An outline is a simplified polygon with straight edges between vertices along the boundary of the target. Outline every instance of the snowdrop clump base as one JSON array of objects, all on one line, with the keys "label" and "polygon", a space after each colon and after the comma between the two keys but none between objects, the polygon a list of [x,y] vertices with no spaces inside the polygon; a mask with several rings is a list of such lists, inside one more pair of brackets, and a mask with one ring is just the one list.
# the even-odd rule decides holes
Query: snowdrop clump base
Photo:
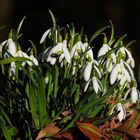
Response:
[{"label": "snowdrop clump base", "polygon": [[[8,39],[0,44],[0,63],[1,67],[0,74],[6,79],[4,87],[4,95],[0,96],[0,109],[2,113],[0,116],[0,128],[2,131],[0,137],[5,137],[6,139],[19,138],[23,137],[33,139],[37,136],[37,132],[47,125],[54,123],[63,131],[65,131],[75,126],[77,121],[82,121],[99,116],[101,122],[105,118],[110,119],[115,116],[121,121],[125,119],[127,110],[125,108],[125,103],[135,103],[140,101],[140,93],[137,87],[137,83],[133,71],[135,64],[134,60],[128,47],[135,42],[133,41],[125,43],[126,34],[118,39],[114,38],[114,26],[110,20],[110,26],[102,27],[94,33],[90,39],[83,33],[83,30],[77,32],[73,24],[68,25],[65,27],[61,27],[57,25],[53,14],[50,11],[51,17],[52,15],[53,26],[43,34],[40,40],[40,52],[38,52],[34,43],[30,40],[30,46],[27,51],[23,52],[24,45],[23,47],[20,43],[20,39],[24,37],[19,33],[25,17],[21,22],[17,30],[11,30]],[[94,53],[94,42],[100,35],[104,38],[99,40],[102,44],[100,48],[98,52]],[[111,30],[110,38],[104,33],[108,30]],[[63,115],[66,110],[67,114]],[[112,98],[114,102],[110,102]]]}]

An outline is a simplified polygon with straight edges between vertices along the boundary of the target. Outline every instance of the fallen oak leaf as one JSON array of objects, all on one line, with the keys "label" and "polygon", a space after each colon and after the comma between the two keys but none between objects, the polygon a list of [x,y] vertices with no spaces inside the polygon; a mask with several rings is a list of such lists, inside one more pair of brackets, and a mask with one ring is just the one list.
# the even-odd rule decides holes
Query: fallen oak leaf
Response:
[{"label": "fallen oak leaf", "polygon": [[97,127],[96,127],[93,125],[89,123],[78,122],[76,123],[78,128],[85,136],[91,140],[100,140],[102,136],[100,132],[100,129]]},{"label": "fallen oak leaf", "polygon": [[36,136],[36,140],[39,140],[44,137],[50,137],[58,133],[61,129],[58,128],[58,126],[57,128],[53,122],[52,124],[51,124],[48,126],[47,126],[39,132],[37,138]]}]

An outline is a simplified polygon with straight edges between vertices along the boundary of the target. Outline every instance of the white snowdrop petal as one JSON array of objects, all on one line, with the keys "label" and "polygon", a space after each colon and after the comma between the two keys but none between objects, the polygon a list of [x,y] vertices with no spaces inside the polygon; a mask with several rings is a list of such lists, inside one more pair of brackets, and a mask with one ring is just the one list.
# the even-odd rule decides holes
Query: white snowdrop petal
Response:
[{"label": "white snowdrop petal", "polygon": [[50,62],[51,65],[54,65],[56,62],[56,58],[52,58]]},{"label": "white snowdrop petal", "polygon": [[117,116],[120,122],[124,119],[125,119],[126,114],[126,110],[125,109],[122,105],[121,103],[117,103],[116,107],[117,111],[120,111],[118,115]]},{"label": "white snowdrop petal", "polygon": [[116,57],[115,53],[112,53],[111,56],[113,63],[116,63]]},{"label": "white snowdrop petal", "polygon": [[101,74],[98,68],[94,65],[94,69],[95,69],[99,77],[100,78],[101,78]]},{"label": "white snowdrop petal", "polygon": [[13,40],[12,39],[8,39],[8,43],[7,41],[8,45],[7,43],[8,47],[8,52],[13,56],[15,56],[16,52],[16,46]]},{"label": "white snowdrop petal", "polygon": [[119,67],[117,66],[120,64],[116,64],[112,71],[111,70],[110,79],[110,83],[111,85],[114,84],[118,76]]},{"label": "white snowdrop petal", "polygon": [[95,76],[94,78],[93,76],[92,80],[93,88],[96,94],[97,92],[98,94],[99,86],[99,85]]},{"label": "white snowdrop petal", "polygon": [[132,56],[132,55],[129,50],[125,49],[129,59],[130,59],[130,64],[133,69],[135,65],[135,64],[134,60]]},{"label": "white snowdrop petal", "polygon": [[87,51],[87,56],[90,57],[91,60],[93,60],[93,51],[91,49]]},{"label": "white snowdrop petal", "polygon": [[128,89],[126,93],[125,94],[123,99],[126,100],[129,93],[130,93],[131,89]]},{"label": "white snowdrop petal", "polygon": [[126,79],[125,75],[123,75],[120,81],[120,85],[123,86],[126,81]]},{"label": "white snowdrop petal", "polygon": [[122,72],[123,72],[128,82],[131,82],[131,78],[127,70],[124,68]]},{"label": "white snowdrop petal", "polygon": [[2,47],[6,44],[8,40],[3,41],[0,45],[0,53],[2,51]]},{"label": "white snowdrop petal", "polygon": [[42,44],[45,40],[45,39],[51,31],[51,29],[46,30],[45,32],[42,36],[40,40],[40,44]]},{"label": "white snowdrop petal", "polygon": [[87,62],[89,63],[85,66],[84,73],[84,80],[87,81],[89,80],[91,74],[92,66],[92,62]]},{"label": "white snowdrop petal", "polygon": [[87,81],[87,82],[84,88],[84,91],[85,93],[88,88],[90,81],[91,80]]},{"label": "white snowdrop petal", "polygon": [[108,52],[110,48],[107,44],[103,44],[103,45],[100,49],[98,53],[98,58],[104,55]]},{"label": "white snowdrop petal", "polygon": [[[29,56],[31,57],[29,57],[31,61],[33,61],[33,63],[37,66],[38,64],[38,62],[36,58],[32,55]],[[28,62],[29,62],[29,61],[28,60]],[[32,62],[31,62],[31,63],[32,63]]]},{"label": "white snowdrop petal", "polygon": [[70,56],[71,54],[71,59],[73,57],[77,48],[78,41],[72,48],[71,52]]},{"label": "white snowdrop petal", "polygon": [[108,58],[105,63],[104,63],[106,67],[105,67],[108,72],[111,72],[113,68],[113,66],[112,62],[109,61],[111,61],[110,58]]},{"label": "white snowdrop petal", "polygon": [[102,83],[101,83],[99,79],[97,79],[99,87],[99,90],[102,91],[103,89]]},{"label": "white snowdrop petal", "polygon": [[124,63],[130,74],[132,78],[134,77],[134,73],[130,66],[128,65],[129,64],[124,61]]},{"label": "white snowdrop petal", "polygon": [[138,99],[138,95],[137,91],[135,87],[132,87],[131,94],[131,101],[132,103],[136,103],[136,102]]},{"label": "white snowdrop petal", "polygon": [[65,56],[64,54],[61,54],[59,58],[59,63],[61,63]]}]

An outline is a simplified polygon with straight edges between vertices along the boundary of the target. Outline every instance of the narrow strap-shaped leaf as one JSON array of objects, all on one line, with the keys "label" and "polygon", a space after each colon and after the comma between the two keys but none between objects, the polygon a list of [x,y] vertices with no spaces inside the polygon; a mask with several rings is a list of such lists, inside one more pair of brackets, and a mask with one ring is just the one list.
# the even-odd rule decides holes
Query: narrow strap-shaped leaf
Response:
[{"label": "narrow strap-shaped leaf", "polygon": [[17,34],[18,36],[21,29],[21,27],[26,17],[25,15],[19,24],[19,25],[17,29]]},{"label": "narrow strap-shaped leaf", "polygon": [[57,96],[58,84],[58,77],[59,71],[58,66],[55,65],[55,75],[54,88],[54,95],[55,99]]},{"label": "narrow strap-shaped leaf", "polygon": [[102,34],[103,31],[110,27],[111,26],[105,26],[107,27],[103,27],[96,31],[92,36],[89,42],[90,45],[91,43],[95,38],[101,34]]},{"label": "narrow strap-shaped leaf", "polygon": [[110,47],[114,39],[114,26],[111,20],[109,21],[111,25],[111,35],[110,39],[108,43],[108,44]]},{"label": "narrow strap-shaped leaf", "polygon": [[5,125],[4,124],[0,118],[0,127],[6,140],[12,140],[12,137],[7,126]]},{"label": "narrow strap-shaped leaf", "polygon": [[47,106],[46,97],[45,89],[46,89],[45,85],[45,81],[41,74],[39,74],[38,77],[39,78],[38,81],[38,100],[37,98],[38,102],[38,109],[40,116],[40,124],[42,128],[43,126],[46,122],[45,123],[46,119],[48,122],[49,120],[47,112],[47,108],[46,104]]},{"label": "narrow strap-shaped leaf", "polygon": [[0,63],[0,65],[5,64],[10,64],[8,63],[19,61],[17,62],[28,61],[32,61],[30,59],[23,57],[9,57],[9,58],[1,60]]}]

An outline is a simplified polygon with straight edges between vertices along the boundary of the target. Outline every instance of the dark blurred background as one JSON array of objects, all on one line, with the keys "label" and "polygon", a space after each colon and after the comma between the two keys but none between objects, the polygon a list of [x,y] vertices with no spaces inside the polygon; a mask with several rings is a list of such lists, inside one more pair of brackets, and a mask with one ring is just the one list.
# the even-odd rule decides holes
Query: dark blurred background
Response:
[{"label": "dark blurred background", "polygon": [[136,70],[138,70],[138,66],[140,58],[139,54],[140,50],[140,34],[139,36],[140,30],[140,1],[138,0],[128,1],[130,0],[38,0],[0,0],[0,26],[5,25],[6,28],[0,31],[0,41],[4,40],[7,36],[7,32],[9,31],[11,27],[17,27],[18,24],[23,17],[23,16],[27,16],[27,17],[22,29],[22,32],[27,39],[31,39],[37,44],[39,44],[40,37],[44,32],[47,29],[52,25],[52,22],[48,11],[51,10],[54,14],[57,19],[59,19],[58,23],[62,26],[68,23],[69,24],[73,22],[77,29],[81,29],[82,26],[84,26],[84,32],[89,35],[95,32],[99,28],[104,26],[109,25],[109,20],[112,20],[114,24],[116,36],[121,35],[127,33],[127,41],[135,40],[137,41],[131,48],[136,61]]}]

